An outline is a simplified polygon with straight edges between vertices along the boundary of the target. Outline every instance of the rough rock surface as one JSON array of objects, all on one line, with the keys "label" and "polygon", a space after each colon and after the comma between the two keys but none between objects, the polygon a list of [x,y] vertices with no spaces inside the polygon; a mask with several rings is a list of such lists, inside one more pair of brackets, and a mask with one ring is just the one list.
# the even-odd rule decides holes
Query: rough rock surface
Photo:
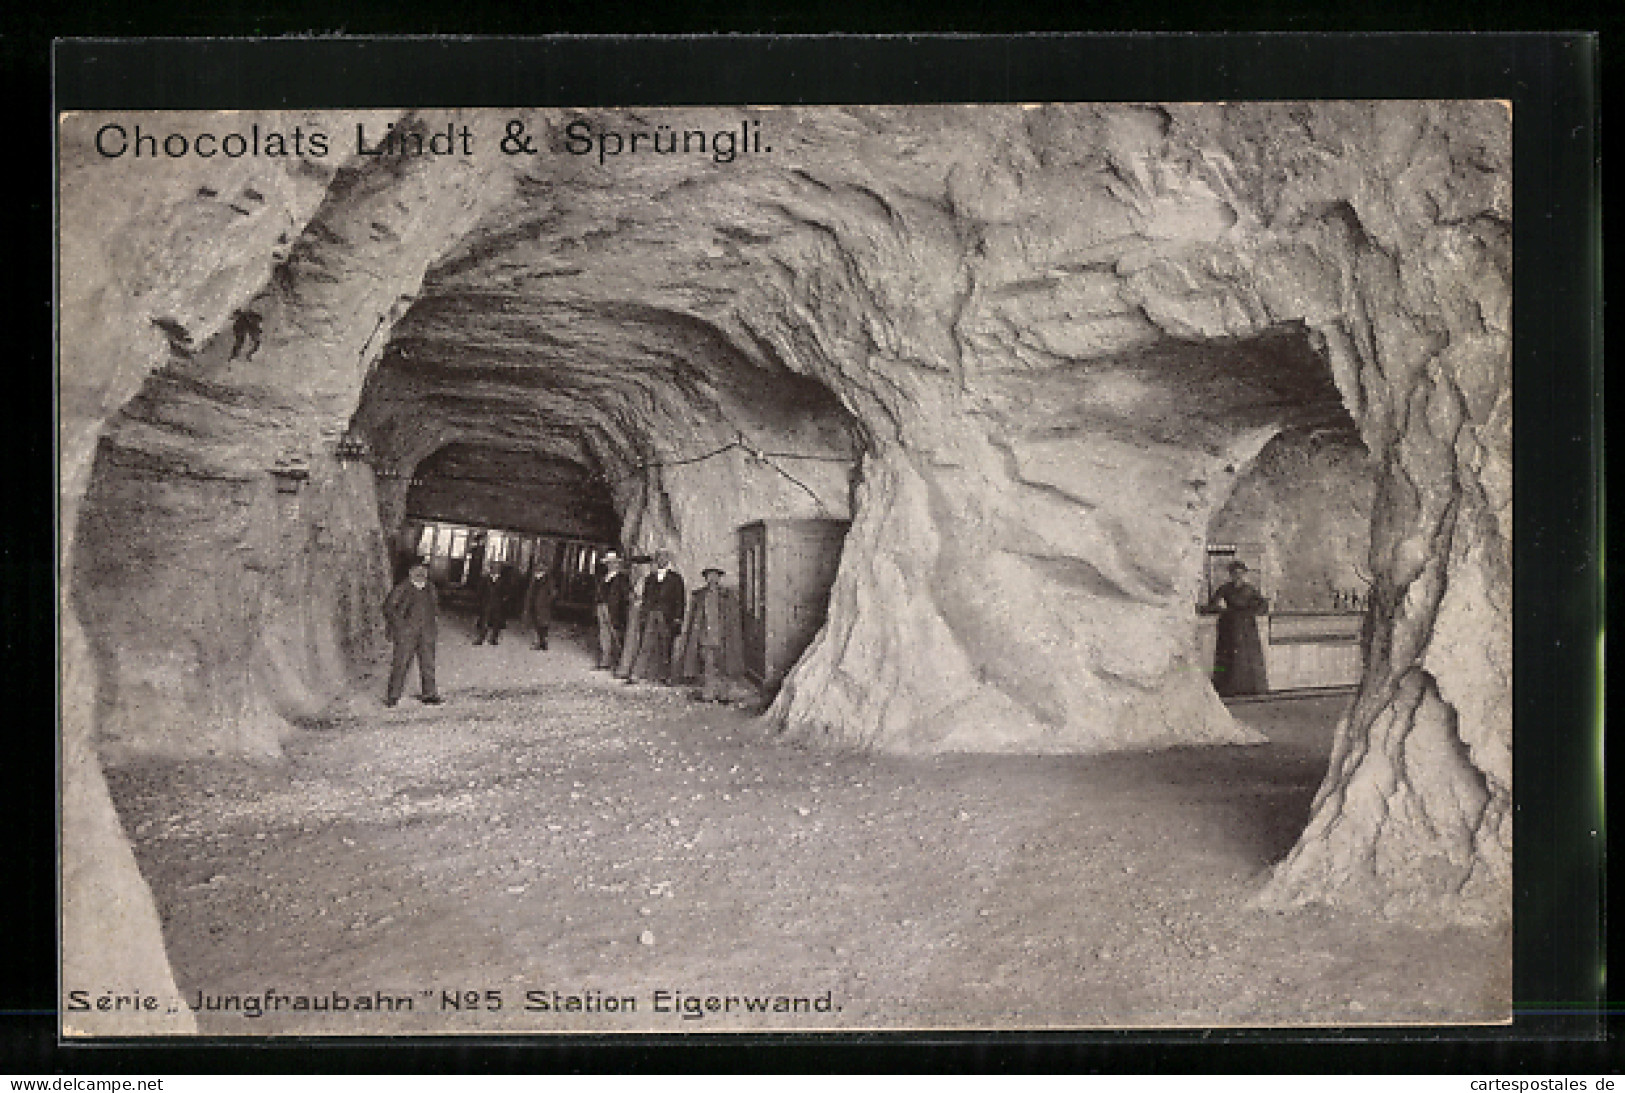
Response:
[{"label": "rough rock surface", "polygon": [[[131,1031],[184,1031],[193,1027],[189,1014],[169,1015],[175,993],[150,895],[118,826],[94,748],[105,676],[96,667],[74,601],[80,503],[88,486],[99,431],[171,351],[159,318],[187,331],[218,329],[239,301],[258,291],[279,252],[322,199],[329,172],[301,164],[296,171],[257,160],[208,165],[137,161],[117,179],[108,176],[92,150],[94,119],[68,116],[60,128],[59,189],[59,319],[61,331],[58,395],[61,558],[63,981],[96,992],[145,985],[166,1003],[147,1029],[138,1016]],[[231,261],[177,262],[174,255],[196,251],[204,239],[216,254],[235,254]],[[243,115],[247,124],[293,125],[302,119],[275,115]],[[155,126],[180,119],[154,116]]]},{"label": "rough rock surface", "polygon": [[[286,723],[319,715],[378,642],[385,513],[400,511],[402,474],[447,443],[513,445],[577,462],[608,479],[629,547],[672,546],[685,570],[733,558],[732,526],[758,516],[850,515],[853,523],[826,626],[770,713],[797,737],[897,751],[1078,751],[1248,739],[1204,684],[1190,611],[1206,529],[1247,464],[1277,432],[1350,414],[1377,470],[1371,550],[1379,638],[1306,835],[1265,896],[1504,917],[1510,890],[1510,120],[1496,103],[761,110],[771,155],[596,158],[563,154],[565,113],[533,114],[544,155],[375,160],[325,169],[272,162],[101,163],[86,149],[94,118],[63,123],[63,524],[74,530],[99,431],[103,498],[69,544],[67,679],[95,678],[95,700],[74,705],[65,734],[139,752],[275,754]],[[587,115],[595,127],[736,129],[740,111]],[[251,303],[265,316],[265,344],[253,361],[228,361],[231,310]],[[353,419],[389,480],[331,456]],[[78,624],[86,624],[95,667],[76,659]],[[290,466],[308,475],[295,495],[277,491]],[[491,121],[438,113],[413,125]]]}]

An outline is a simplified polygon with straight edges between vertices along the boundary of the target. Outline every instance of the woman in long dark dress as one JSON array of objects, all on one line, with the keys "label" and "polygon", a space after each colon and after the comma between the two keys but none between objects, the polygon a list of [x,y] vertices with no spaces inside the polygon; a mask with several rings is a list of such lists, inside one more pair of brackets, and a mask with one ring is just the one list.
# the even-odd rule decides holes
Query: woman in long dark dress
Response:
[{"label": "woman in long dark dress", "polygon": [[1218,612],[1213,678],[1215,688],[1221,696],[1262,694],[1268,691],[1263,650],[1256,618],[1268,611],[1268,602],[1247,579],[1248,567],[1238,560],[1229,566],[1230,580],[1213,591],[1208,608]]}]

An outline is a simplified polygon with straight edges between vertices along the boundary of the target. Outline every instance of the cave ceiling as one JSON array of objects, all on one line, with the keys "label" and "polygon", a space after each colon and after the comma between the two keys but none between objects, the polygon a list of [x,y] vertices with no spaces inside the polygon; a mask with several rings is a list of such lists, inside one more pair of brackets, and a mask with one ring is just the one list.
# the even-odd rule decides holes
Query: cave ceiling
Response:
[{"label": "cave ceiling", "polygon": [[957,412],[984,415],[997,430],[1049,436],[1090,428],[1216,450],[1240,428],[1353,429],[1325,360],[1301,322],[1274,323],[1261,301],[1232,291],[1234,255],[1260,227],[1220,171],[1185,161],[1172,114],[1160,109],[942,108],[761,111],[772,150],[720,164],[705,156],[636,156],[607,162],[562,153],[568,119],[651,130],[676,123],[713,133],[737,122],[738,113],[702,111],[548,115],[539,122],[543,155],[519,160],[465,237],[431,265],[371,377],[362,423],[402,458],[421,458],[434,447],[424,436],[506,446],[518,444],[617,473],[683,449],[770,436],[815,452],[848,454],[929,415],[947,381]]}]

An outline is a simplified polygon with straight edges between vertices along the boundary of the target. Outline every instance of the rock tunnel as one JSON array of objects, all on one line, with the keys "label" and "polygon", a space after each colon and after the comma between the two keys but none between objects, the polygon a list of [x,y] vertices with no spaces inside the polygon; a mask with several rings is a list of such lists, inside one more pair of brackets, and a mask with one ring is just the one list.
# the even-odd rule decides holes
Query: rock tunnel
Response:
[{"label": "rock tunnel", "polygon": [[[126,160],[114,171],[95,149],[96,115],[61,122],[61,392],[66,951],[122,954],[132,973],[164,964],[156,923],[103,785],[101,767],[142,756],[277,758],[286,739],[352,693],[357,667],[381,655],[390,550],[415,474],[456,452],[529,459],[593,487],[596,510],[630,551],[670,548],[683,572],[732,560],[737,526],[766,517],[850,519],[825,625],[763,716],[786,738],[814,746],[906,753],[1079,753],[1250,742],[1205,679],[1193,613],[1209,532],[1249,468],[1276,438],[1333,433],[1360,455],[1373,484],[1366,565],[1372,634],[1360,684],[1302,836],[1258,896],[1272,907],[1321,902],[1452,921],[1503,921],[1510,915],[1510,120],[1500,104],[1374,103],[534,112],[537,157],[396,155],[340,159]],[[745,117],[767,147],[747,155],[575,156],[566,130],[733,133]],[[428,134],[489,116],[367,114],[365,124]],[[262,345],[236,355],[234,312],[262,315]],[[237,116],[268,131],[324,125],[321,115]],[[153,131],[187,131],[196,118],[151,115]]]}]

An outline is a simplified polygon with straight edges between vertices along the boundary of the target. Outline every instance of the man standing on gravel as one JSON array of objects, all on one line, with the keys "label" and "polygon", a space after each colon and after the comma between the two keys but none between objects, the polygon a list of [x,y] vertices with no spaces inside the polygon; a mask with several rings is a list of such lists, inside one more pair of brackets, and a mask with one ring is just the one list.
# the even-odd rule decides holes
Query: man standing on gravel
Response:
[{"label": "man standing on gravel", "polygon": [[730,678],[743,674],[741,651],[741,625],[738,598],[734,590],[720,585],[725,572],[717,567],[709,567],[701,571],[706,584],[692,594],[684,628],[678,644],[681,651],[672,671],[672,682],[700,677],[703,686],[692,697],[705,702],[725,702],[728,697]]},{"label": "man standing on gravel", "polygon": [[530,621],[535,633],[535,647],[538,651],[547,649],[556,591],[556,584],[548,566],[543,561],[537,560],[525,597],[523,614]]},{"label": "man standing on gravel", "polygon": [[485,574],[479,578],[478,593],[479,612],[476,627],[475,645],[483,645],[488,635],[492,646],[497,645],[506,622],[511,592],[511,586],[507,565],[500,563],[492,563]]},{"label": "man standing on gravel", "polygon": [[421,687],[420,701],[430,705],[443,702],[437,691],[435,676],[435,657],[437,633],[437,593],[429,578],[429,569],[426,563],[418,560],[410,567],[407,578],[396,585],[386,600],[384,610],[388,634],[393,644],[393,654],[385,701],[386,706],[394,707],[401,696],[411,661],[417,658]]},{"label": "man standing on gravel", "polygon": [[606,554],[604,572],[595,583],[594,602],[598,626],[599,653],[598,668],[602,670],[613,670],[620,660],[630,592],[630,580],[618,555],[612,551]]},{"label": "man standing on gravel", "polygon": [[639,648],[627,682],[642,680],[663,683],[669,682],[674,641],[683,621],[686,607],[686,595],[682,577],[673,567],[669,551],[659,550],[654,553],[654,570],[644,579],[641,598],[643,608]]}]

